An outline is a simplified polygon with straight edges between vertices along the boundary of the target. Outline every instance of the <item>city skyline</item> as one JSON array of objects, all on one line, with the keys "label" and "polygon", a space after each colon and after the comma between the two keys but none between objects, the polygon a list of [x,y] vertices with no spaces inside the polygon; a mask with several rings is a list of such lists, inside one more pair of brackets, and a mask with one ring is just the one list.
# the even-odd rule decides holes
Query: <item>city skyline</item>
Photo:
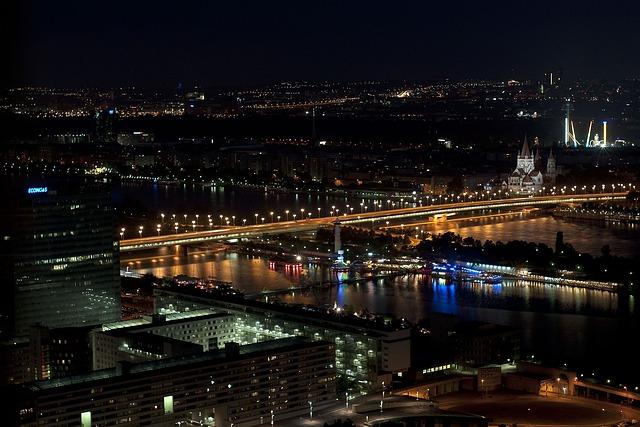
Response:
[{"label": "city skyline", "polygon": [[230,427],[277,427],[559,426],[640,426],[640,377],[634,343],[640,335],[640,61],[640,4],[635,2],[539,1],[366,2],[362,1],[280,2],[58,2],[17,0],[0,6],[0,36],[9,62],[0,72],[0,185],[5,199],[0,207],[0,390],[8,396],[1,412],[4,424],[23,427],[124,425]]}]

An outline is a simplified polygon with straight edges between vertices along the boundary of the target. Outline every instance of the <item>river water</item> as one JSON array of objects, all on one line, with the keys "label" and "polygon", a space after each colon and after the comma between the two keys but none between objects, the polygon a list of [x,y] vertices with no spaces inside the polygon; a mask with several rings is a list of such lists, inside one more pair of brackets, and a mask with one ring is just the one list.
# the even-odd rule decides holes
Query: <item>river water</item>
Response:
[{"label": "river water", "polygon": [[[550,363],[565,363],[587,374],[594,372],[600,377],[634,386],[640,385],[640,369],[637,365],[634,347],[640,339],[640,308],[633,296],[591,290],[507,281],[501,286],[486,287],[468,284],[441,284],[424,275],[338,286],[329,290],[301,292],[278,297],[284,302],[364,307],[373,312],[390,313],[416,321],[434,312],[454,314],[465,320],[477,320],[514,326],[522,330],[522,354],[538,358]],[[234,286],[248,294],[256,293],[266,289],[281,289],[304,282],[326,279],[329,273],[317,267],[307,266],[301,269],[275,269],[264,259],[233,253],[195,250],[187,255],[179,255],[166,248],[155,253],[142,255],[138,259],[128,260],[123,256],[123,264],[142,272],[149,272],[159,276],[185,274],[234,282]],[[540,241],[552,245],[557,231],[563,231],[565,240],[580,250],[598,254],[602,245],[609,244],[614,254],[631,256],[640,252],[640,231],[635,227],[606,226],[595,223],[577,223],[538,214],[507,219],[503,218],[441,222],[428,231],[440,232],[449,230],[484,241],[488,239],[505,241],[516,239]],[[132,192],[123,186],[124,198],[137,197],[154,208],[167,209],[177,206],[183,209],[201,209],[203,205],[234,209],[241,214],[249,209],[270,209],[275,205],[282,209],[291,206],[325,206],[338,201],[330,198],[305,197],[288,195],[273,196],[249,192],[232,192],[221,194],[219,190],[180,190],[175,188],[159,190],[159,194],[135,188]],[[180,196],[173,202],[176,190]]]}]

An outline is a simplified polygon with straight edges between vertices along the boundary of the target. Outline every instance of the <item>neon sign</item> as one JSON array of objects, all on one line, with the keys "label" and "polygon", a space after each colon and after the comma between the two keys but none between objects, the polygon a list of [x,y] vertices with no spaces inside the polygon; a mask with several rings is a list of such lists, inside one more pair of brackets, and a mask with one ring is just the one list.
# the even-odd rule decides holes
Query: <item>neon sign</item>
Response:
[{"label": "neon sign", "polygon": [[28,195],[29,194],[33,194],[46,193],[48,192],[48,187],[29,187],[27,190]]}]

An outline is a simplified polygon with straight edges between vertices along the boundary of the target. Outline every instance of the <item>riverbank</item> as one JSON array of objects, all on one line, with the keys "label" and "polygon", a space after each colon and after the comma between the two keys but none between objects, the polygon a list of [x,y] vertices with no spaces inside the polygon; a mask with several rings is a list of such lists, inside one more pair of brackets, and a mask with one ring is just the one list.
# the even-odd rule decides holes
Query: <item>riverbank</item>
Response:
[{"label": "riverbank", "polygon": [[614,222],[626,224],[636,224],[640,223],[640,213],[613,212],[602,209],[584,209],[562,208],[557,208],[552,211],[553,216],[565,219],[593,221]]}]

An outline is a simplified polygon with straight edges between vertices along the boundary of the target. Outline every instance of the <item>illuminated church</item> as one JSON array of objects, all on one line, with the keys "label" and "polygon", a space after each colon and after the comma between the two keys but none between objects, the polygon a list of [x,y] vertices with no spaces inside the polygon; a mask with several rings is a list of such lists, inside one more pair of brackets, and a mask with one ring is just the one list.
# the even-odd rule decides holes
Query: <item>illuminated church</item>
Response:
[{"label": "illuminated church", "polygon": [[502,183],[512,192],[523,194],[532,194],[542,189],[545,183],[555,184],[556,174],[556,161],[551,151],[547,162],[545,175],[542,172],[542,159],[540,155],[540,148],[536,146],[535,153],[529,147],[527,140],[525,135],[523,146],[517,156],[517,162],[515,170],[509,175],[508,182]]}]

